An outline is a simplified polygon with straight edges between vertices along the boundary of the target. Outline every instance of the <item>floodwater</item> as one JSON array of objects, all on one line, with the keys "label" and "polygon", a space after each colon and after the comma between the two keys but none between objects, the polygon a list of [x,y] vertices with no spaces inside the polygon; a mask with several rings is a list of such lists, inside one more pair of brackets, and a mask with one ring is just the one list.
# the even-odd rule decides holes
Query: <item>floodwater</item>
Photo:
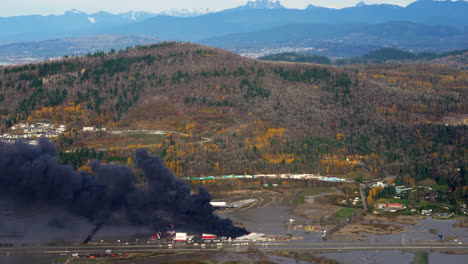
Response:
[{"label": "floodwater", "polygon": [[396,251],[369,250],[367,251],[350,251],[339,253],[327,253],[321,254],[321,256],[339,261],[339,262],[349,264],[371,263],[380,264],[392,264],[399,263],[397,264],[411,263],[414,257],[414,254],[410,252]]},{"label": "floodwater", "polygon": [[444,254],[437,252],[431,252],[429,256],[429,263],[437,263],[464,264],[468,262],[467,259],[467,255]]},{"label": "floodwater", "polygon": [[236,223],[242,223],[247,230],[258,233],[264,233],[274,235],[286,235],[291,233],[294,235],[302,235],[303,232],[295,232],[292,228],[292,223],[288,225],[290,218],[295,220],[294,224],[304,223],[308,221],[307,219],[293,216],[290,209],[285,206],[275,205],[261,208],[255,208],[244,210],[241,209],[229,212],[225,212],[218,214],[224,218],[229,218]]},{"label": "floodwater", "polygon": [[[246,229],[252,232],[283,236],[290,235],[297,239],[290,243],[319,243],[317,242],[328,243],[330,242],[321,240],[321,232],[331,227],[332,226],[321,226],[316,224],[312,220],[293,215],[290,206],[284,205],[269,205],[265,207],[253,208],[245,210],[236,210],[228,212],[225,212],[218,214],[222,217],[229,218],[235,222],[233,223],[240,223],[245,226]],[[307,226],[318,226],[319,230],[317,231],[306,232],[303,228]],[[295,220],[292,223],[289,219]]]},{"label": "floodwater", "polygon": [[[290,207],[285,205],[269,205],[265,207],[255,208],[250,208],[246,210],[236,210],[218,214],[222,217],[227,217],[238,223],[245,225],[246,229],[252,232],[263,233],[274,235],[285,235],[290,234],[294,237],[302,238],[300,243],[335,243],[337,242],[360,243],[347,240],[343,237],[337,236],[336,237],[325,241],[321,240],[321,233],[316,231],[308,232],[304,231],[300,226],[304,227],[309,225],[314,226],[318,226],[312,220],[303,218],[293,215]],[[404,231],[386,235],[379,235],[362,232],[361,234],[367,237],[367,242],[376,243],[380,243],[384,242],[393,243],[428,242],[434,242],[439,241],[439,234],[452,240],[456,239],[457,242],[468,243],[468,228],[458,227],[453,226],[458,220],[442,220],[430,218],[422,219],[416,226],[381,221],[380,223],[385,224],[397,225],[403,227]],[[322,231],[330,228],[332,226],[324,226],[318,225],[319,230]],[[289,222],[289,219],[294,219],[294,222]]]},{"label": "floodwater", "polygon": [[[320,255],[329,259],[333,259],[346,264],[359,264],[363,263],[372,264],[407,264],[411,263],[416,253],[410,252],[387,250],[384,251],[380,250],[369,250],[367,251],[352,251],[340,253],[325,253]],[[433,264],[441,263],[450,264],[463,264],[467,263],[466,259],[468,255],[445,254],[437,252],[429,252],[429,263]]]},{"label": "floodwater", "polygon": [[457,223],[457,220],[449,219],[451,220],[442,220],[430,218],[422,219],[417,225],[407,225],[382,221],[379,223],[386,224],[397,225],[402,227],[405,231],[392,234],[384,235],[380,235],[365,233],[360,233],[368,238],[368,242],[379,243],[385,242],[392,243],[397,243],[426,242],[435,242],[440,241],[439,235],[441,235],[445,238],[455,242],[468,243],[468,228],[458,227],[453,226]]},{"label": "floodwater", "polygon": [[57,260],[62,256],[57,255],[47,254],[38,254],[36,255],[27,255],[21,256],[17,255],[3,256],[0,255],[0,263],[5,264],[28,264],[35,263],[40,264],[44,263],[51,264],[61,264],[65,263],[61,261],[60,262],[56,262],[53,260]]},{"label": "floodwater", "polygon": [[[439,234],[452,241],[467,244],[468,242],[468,228],[459,227],[453,226],[458,220],[441,220],[429,218],[423,219],[416,226],[385,222],[380,222],[384,224],[400,225],[405,231],[386,235],[380,235],[365,233],[360,234],[367,237],[367,241],[350,241],[340,236],[336,236],[328,240],[321,240],[321,232],[306,232],[302,229],[293,229],[294,226],[316,225],[310,220],[293,215],[290,207],[286,205],[276,205],[272,204],[264,207],[220,213],[220,216],[230,218],[236,223],[242,223],[249,231],[274,235],[286,235],[288,234],[301,239],[290,243],[356,243],[385,243],[435,242],[439,240]],[[374,263],[391,264],[398,263],[400,264],[411,263],[414,257],[414,253],[400,250],[369,250],[365,251],[349,251],[338,253],[322,253],[321,256],[333,259],[345,264],[362,263]],[[437,252],[429,252],[429,263],[467,263],[467,255],[445,254]],[[324,226],[319,226],[320,230],[328,229],[330,227]],[[292,223],[288,222],[292,217],[295,221]]]},{"label": "floodwater", "polygon": [[[169,263],[184,260],[215,260],[217,263],[232,262],[254,263],[262,261],[271,261],[275,263],[284,264],[310,264],[310,262],[298,260],[292,258],[269,255],[260,254],[256,253],[249,254],[239,253],[202,253],[184,254],[174,254],[161,256],[157,256],[145,258],[137,259],[133,259],[128,263],[137,264],[146,264],[165,263]],[[127,262],[119,262],[126,264]]]}]

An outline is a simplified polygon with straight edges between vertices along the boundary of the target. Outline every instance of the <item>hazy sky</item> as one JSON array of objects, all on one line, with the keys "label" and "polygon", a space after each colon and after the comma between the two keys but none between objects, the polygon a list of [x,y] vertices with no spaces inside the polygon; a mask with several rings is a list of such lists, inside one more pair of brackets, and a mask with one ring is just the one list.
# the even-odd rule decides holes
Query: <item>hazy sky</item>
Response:
[{"label": "hazy sky", "polygon": [[[9,16],[39,14],[43,15],[52,14],[62,14],[67,10],[75,8],[90,13],[101,11],[105,11],[113,13],[125,12],[131,10],[136,10],[156,12],[174,8],[178,9],[187,8],[197,9],[201,8],[220,9],[230,8],[245,4],[248,0],[0,0],[0,16]],[[282,5],[289,8],[297,8],[304,9],[308,4],[337,8],[353,6],[361,0],[281,0]],[[379,3],[390,3],[405,6],[416,0],[364,0],[366,4]]]}]

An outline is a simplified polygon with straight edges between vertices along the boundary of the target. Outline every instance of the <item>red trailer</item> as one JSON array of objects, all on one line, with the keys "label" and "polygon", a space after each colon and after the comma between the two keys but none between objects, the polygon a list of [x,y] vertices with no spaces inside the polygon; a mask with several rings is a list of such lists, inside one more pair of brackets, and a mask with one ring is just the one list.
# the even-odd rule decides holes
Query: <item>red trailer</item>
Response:
[{"label": "red trailer", "polygon": [[214,234],[202,234],[202,239],[205,240],[212,240],[217,238],[218,237]]}]

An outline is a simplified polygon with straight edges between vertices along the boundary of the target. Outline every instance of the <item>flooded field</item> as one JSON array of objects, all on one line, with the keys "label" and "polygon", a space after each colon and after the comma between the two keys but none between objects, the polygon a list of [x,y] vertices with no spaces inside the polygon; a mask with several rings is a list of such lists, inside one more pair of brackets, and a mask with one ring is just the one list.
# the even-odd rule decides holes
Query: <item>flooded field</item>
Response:
[{"label": "flooded field", "polygon": [[[443,235],[444,241],[468,244],[468,228],[459,226],[459,220],[452,219],[448,220],[441,220],[423,216],[381,217],[370,215],[365,217],[362,222],[349,225],[335,234],[329,240],[321,240],[321,232],[306,232],[303,227],[310,225],[316,226],[318,222],[294,215],[292,208],[287,202],[283,201],[274,204],[258,205],[242,210],[237,210],[221,213],[221,217],[228,217],[241,224],[251,231],[275,235],[290,235],[299,240],[294,240],[289,243],[322,243],[327,244],[345,243],[350,244],[369,243],[394,243],[435,242],[441,241],[439,235]],[[390,263],[398,263],[402,264],[411,263],[415,256],[414,252],[398,250],[368,250],[366,251],[349,251],[338,253],[323,253],[319,255],[344,263]],[[450,254],[438,252],[429,252],[429,263],[466,263],[467,255],[459,254]],[[332,226],[318,225],[320,231],[325,230]]]},{"label": "flooded field", "polygon": [[[394,222],[387,218],[375,218],[371,216],[364,218],[363,222],[356,224],[350,224],[338,232],[333,236],[333,240],[340,241],[365,241],[379,243],[383,242],[394,243],[429,242],[436,242],[441,240],[440,235],[444,241],[451,241],[463,243],[468,243],[468,228],[460,227],[457,226],[458,220],[453,219],[449,220],[441,220],[425,217],[413,225],[414,224],[405,224]],[[376,232],[375,228],[380,229]]]},{"label": "flooded field", "polygon": [[0,254],[0,263],[5,264],[44,264],[50,264],[54,263],[55,264],[60,264],[64,262],[55,262],[54,260],[58,259],[61,257],[59,255],[47,254],[41,254],[39,255],[33,255],[17,256],[19,255],[11,256],[1,256]]},{"label": "flooded field", "polygon": [[[236,223],[241,223],[248,230],[254,232],[283,236],[290,235],[303,241],[316,242],[320,241],[320,232],[306,232],[302,229],[294,228],[298,226],[304,226],[311,224],[311,220],[292,215],[289,207],[282,205],[271,205],[264,207],[253,208],[246,210],[241,210],[223,213],[219,216],[231,218]],[[295,222],[290,222],[291,218]]]},{"label": "flooded field", "polygon": [[[236,264],[244,264],[257,263],[261,262],[265,263],[292,264],[310,264],[311,262],[299,260],[292,258],[270,255],[254,253],[249,254],[229,253],[225,253],[221,254],[217,253],[198,253],[196,254],[181,254],[148,258],[147,262],[138,262],[132,261],[132,263],[138,264],[155,263],[159,263],[163,262],[167,263],[183,261],[183,260],[192,260],[192,263],[197,263],[194,261],[205,261],[202,263]],[[189,261],[185,263],[190,263]]]},{"label": "flooded field", "polygon": [[[325,253],[321,255],[327,258],[339,261],[340,263],[351,264],[371,263],[374,264],[392,264],[396,263],[403,264],[411,264],[416,255],[414,252],[396,251],[368,250],[370,251],[354,251],[338,253]],[[446,254],[437,252],[429,252],[428,255],[429,263],[434,263],[435,264],[439,263],[462,264],[466,263],[467,255],[450,254]]]},{"label": "flooded field", "polygon": [[336,260],[342,263],[351,264],[369,263],[382,264],[392,264],[397,263],[402,264],[407,263],[411,263],[415,255],[412,252],[394,251],[368,250],[370,251],[353,251],[338,253],[327,253],[321,254],[328,258]]},{"label": "flooded field", "polygon": [[[329,239],[325,241],[321,239],[321,231],[330,229],[333,226],[320,224],[315,220],[302,217],[295,215],[292,207],[286,200],[277,200],[271,203],[266,202],[264,197],[261,203],[245,208],[218,213],[222,217],[226,217],[232,219],[236,224],[240,224],[244,226],[249,230],[253,232],[264,233],[274,235],[290,235],[298,239],[303,243],[335,243],[339,242],[350,243],[368,242],[375,243],[379,243],[386,242],[391,243],[436,242],[440,240],[439,235],[442,235],[445,241],[449,240],[464,243],[468,243],[468,228],[458,225],[459,220],[452,219],[446,220],[441,220],[423,216],[410,216],[386,217],[367,215],[360,223],[353,223],[348,225],[336,233]],[[313,226],[313,230],[307,230],[307,226]]]}]

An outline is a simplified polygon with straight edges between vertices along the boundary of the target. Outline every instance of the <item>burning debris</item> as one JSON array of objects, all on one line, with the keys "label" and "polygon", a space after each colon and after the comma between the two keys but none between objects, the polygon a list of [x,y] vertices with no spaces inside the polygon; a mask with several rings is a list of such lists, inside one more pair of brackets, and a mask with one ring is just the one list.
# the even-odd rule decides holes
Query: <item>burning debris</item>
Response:
[{"label": "burning debris", "polygon": [[92,161],[89,165],[93,174],[84,171],[76,172],[70,166],[59,163],[59,153],[53,144],[42,137],[36,147],[20,142],[12,144],[0,142],[0,194],[5,198],[26,202],[39,202],[57,206],[74,215],[86,218],[96,226],[83,242],[87,243],[103,224],[107,222],[111,217],[122,216],[131,225],[149,226],[155,230],[161,231],[168,230],[172,222],[179,227],[187,231],[213,233],[221,236],[234,237],[245,235],[247,231],[242,228],[235,227],[229,219],[222,219],[213,213],[214,209],[210,204],[211,196],[205,189],[200,188],[197,194],[191,194],[191,188],[185,183],[175,178],[173,174],[165,167],[159,157],[149,155],[145,149],[138,149],[136,155],[136,164],[143,172],[147,180],[147,185],[141,188],[136,186],[136,177],[134,171],[124,166],[112,164],[101,164],[97,161]]}]

